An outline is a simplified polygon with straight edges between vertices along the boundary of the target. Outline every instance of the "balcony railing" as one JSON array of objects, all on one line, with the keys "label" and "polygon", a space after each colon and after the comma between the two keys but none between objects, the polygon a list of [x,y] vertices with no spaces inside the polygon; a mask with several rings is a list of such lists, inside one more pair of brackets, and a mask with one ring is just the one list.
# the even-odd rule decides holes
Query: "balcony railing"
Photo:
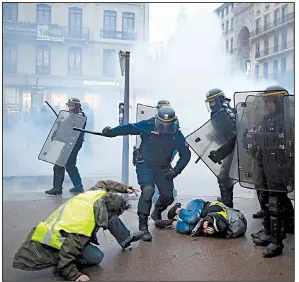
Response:
[{"label": "balcony railing", "polygon": [[272,22],[261,27],[257,28],[252,32],[251,32],[250,36],[253,37],[258,35],[264,32],[268,31],[273,28],[277,27],[293,20],[294,20],[294,12],[288,14],[283,17],[278,18],[276,19]]},{"label": "balcony railing", "polygon": [[80,28],[76,28],[69,26],[63,26],[55,24],[41,24],[29,22],[25,22],[7,21],[3,20],[3,34],[22,35],[34,36],[37,40],[58,41],[62,41],[65,39],[81,39],[89,40],[89,28],[84,27]]},{"label": "balcony railing", "polygon": [[262,58],[267,56],[274,55],[279,52],[293,48],[294,48],[294,40],[286,42],[285,42],[279,45],[274,45],[273,47],[269,48],[263,50],[263,56],[261,56],[261,52],[260,51],[255,53],[255,58]]},{"label": "balcony railing", "polygon": [[136,41],[137,39],[137,35],[136,33],[121,31],[109,30],[105,30],[101,29],[101,32],[100,37],[106,39],[112,39],[127,40],[131,40]]}]

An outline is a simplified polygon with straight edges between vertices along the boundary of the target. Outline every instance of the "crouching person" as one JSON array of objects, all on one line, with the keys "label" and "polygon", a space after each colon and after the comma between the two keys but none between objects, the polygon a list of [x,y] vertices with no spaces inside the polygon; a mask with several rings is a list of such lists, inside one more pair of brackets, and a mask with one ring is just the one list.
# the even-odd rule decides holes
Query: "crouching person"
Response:
[{"label": "crouching person", "polygon": [[168,220],[162,220],[155,222],[156,227],[161,228],[165,228],[171,226],[178,232],[183,234],[187,234],[194,236],[206,235],[223,238],[232,238],[244,235],[247,229],[247,221],[244,215],[238,210],[226,207],[222,202],[216,201],[209,202],[201,199],[195,199],[187,204],[186,208],[181,208],[181,203],[177,203],[168,211]]},{"label": "crouching person", "polygon": [[86,192],[78,195],[72,198],[62,205],[55,211],[44,221],[39,223],[30,233],[25,241],[20,247],[15,255],[13,262],[13,267],[19,269],[27,271],[39,270],[57,265],[57,271],[66,279],[70,281],[90,281],[89,277],[79,272],[77,265],[96,265],[102,262],[104,254],[96,245],[99,245],[96,235],[99,228],[108,229],[118,242],[122,248],[127,248],[132,242],[140,240],[145,233],[139,231],[135,234],[130,232],[118,217],[125,211],[131,207],[125,199],[116,193],[137,193],[139,190],[117,182],[108,180],[99,182],[93,187]]}]

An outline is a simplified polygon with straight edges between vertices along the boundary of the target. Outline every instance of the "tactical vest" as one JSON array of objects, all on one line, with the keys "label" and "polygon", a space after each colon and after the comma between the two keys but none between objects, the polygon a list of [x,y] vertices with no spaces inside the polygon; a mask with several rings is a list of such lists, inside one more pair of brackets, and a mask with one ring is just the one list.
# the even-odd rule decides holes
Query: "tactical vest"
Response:
[{"label": "tactical vest", "polygon": [[38,242],[60,250],[63,242],[65,238],[63,238],[60,232],[62,230],[68,233],[75,233],[90,237],[96,225],[94,215],[94,203],[99,199],[107,194],[107,192],[103,190],[98,190],[94,191],[90,191],[77,195],[62,205],[44,221],[38,224],[31,239]]}]

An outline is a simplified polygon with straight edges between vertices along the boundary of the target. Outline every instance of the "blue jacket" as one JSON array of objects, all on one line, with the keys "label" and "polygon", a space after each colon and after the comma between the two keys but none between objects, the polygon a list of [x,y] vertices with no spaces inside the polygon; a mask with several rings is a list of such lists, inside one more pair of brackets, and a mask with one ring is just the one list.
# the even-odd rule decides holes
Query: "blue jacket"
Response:
[{"label": "blue jacket", "polygon": [[146,120],[131,124],[118,126],[112,129],[115,136],[128,135],[140,135],[141,139],[141,144],[139,149],[142,156],[145,162],[151,164],[164,167],[169,166],[175,155],[175,151],[177,150],[180,157],[175,167],[178,171],[182,171],[186,167],[189,162],[191,157],[191,153],[183,135],[179,129],[175,134],[161,134],[161,135],[153,133],[154,127],[154,118]]}]

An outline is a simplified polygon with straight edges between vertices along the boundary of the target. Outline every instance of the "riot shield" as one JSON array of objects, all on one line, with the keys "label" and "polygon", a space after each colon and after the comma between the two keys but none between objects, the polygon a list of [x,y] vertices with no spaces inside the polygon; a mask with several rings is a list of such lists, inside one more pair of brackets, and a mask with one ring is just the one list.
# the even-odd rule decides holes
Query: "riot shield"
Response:
[{"label": "riot shield", "polygon": [[[136,118],[136,122],[138,122],[142,120],[146,120],[151,118],[155,116],[157,114],[157,110],[156,107],[154,107],[146,105],[141,104],[137,104]],[[140,148],[139,147],[141,143],[141,139],[140,136],[136,136],[136,148]]]},{"label": "riot shield", "polygon": [[87,118],[84,116],[68,112],[69,111],[60,111],[44,144],[38,157],[38,159],[47,162],[63,167],[65,166],[74,147],[81,133],[81,132],[73,130],[73,127],[83,128],[86,122]]},{"label": "riot shield", "polygon": [[255,95],[257,92],[248,92],[245,102],[237,103],[236,108],[237,113],[236,117],[237,139],[238,173],[239,182],[242,187],[271,192],[287,192],[287,172],[286,149],[284,106],[283,103],[284,99],[280,96],[275,97],[274,103],[263,95]]},{"label": "riot shield", "polygon": [[[220,110],[208,121],[202,126],[186,137],[186,141],[192,149],[215,175],[221,182],[228,186],[234,185],[239,180],[230,178],[230,171],[236,171],[231,175],[237,175],[237,162],[234,163],[233,160],[236,136],[235,126],[234,122],[225,110]],[[214,153],[218,162],[210,156]]]},{"label": "riot shield", "polygon": [[295,167],[294,163],[295,161],[294,157],[295,127],[295,106],[294,95],[283,96],[284,121],[285,137],[286,162],[287,187],[287,192],[292,192],[294,189],[294,171]]}]

